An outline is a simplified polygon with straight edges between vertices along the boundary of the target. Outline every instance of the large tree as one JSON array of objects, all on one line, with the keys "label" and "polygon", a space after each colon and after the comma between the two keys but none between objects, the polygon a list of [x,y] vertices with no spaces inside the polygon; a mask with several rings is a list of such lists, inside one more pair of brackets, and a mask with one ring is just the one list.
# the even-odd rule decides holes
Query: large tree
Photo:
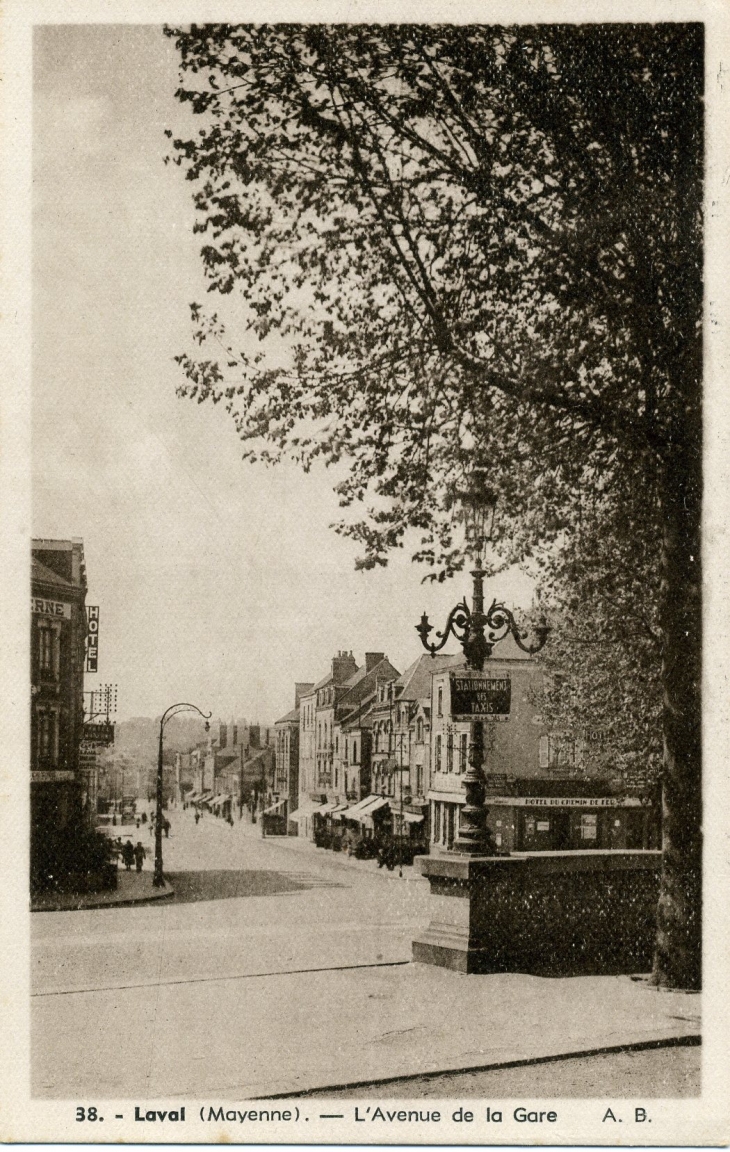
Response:
[{"label": "large tree", "polygon": [[461,563],[444,495],[475,461],[488,469],[500,499],[504,562],[547,549],[563,563],[587,502],[601,511],[625,562],[635,531],[645,529],[655,580],[633,582],[656,634],[662,689],[664,844],[654,979],[670,986],[699,987],[701,819],[700,730],[700,601],[703,54],[700,25],[514,26],[203,26],[168,30],[179,48],[183,80],[177,96],[201,116],[199,133],[173,142],[172,156],[193,180],[205,268],[214,294],[242,293],[245,324],[261,342],[261,354],[242,351],[218,317],[192,307],[202,355],[181,354],[185,395],[227,403],[251,459],[349,462],[339,493],[348,517],[339,528],[362,541],[364,565],[380,564],[414,527],[423,539],[418,555],[448,573]]}]

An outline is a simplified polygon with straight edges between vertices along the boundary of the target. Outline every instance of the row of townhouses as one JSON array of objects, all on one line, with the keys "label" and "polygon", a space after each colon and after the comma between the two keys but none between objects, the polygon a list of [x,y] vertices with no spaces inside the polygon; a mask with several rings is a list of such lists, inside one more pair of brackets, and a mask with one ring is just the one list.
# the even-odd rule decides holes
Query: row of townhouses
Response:
[{"label": "row of townhouses", "polygon": [[203,806],[224,818],[235,815],[240,816],[244,806],[255,810],[276,799],[276,781],[274,747],[271,743],[269,730],[257,724],[249,724],[232,722],[219,723],[217,736],[213,734],[188,752],[177,752],[175,756],[174,773],[169,792],[174,801]]},{"label": "row of townhouses", "polygon": [[[294,708],[275,722],[277,796],[267,818],[281,818],[282,829],[334,849],[358,850],[369,843],[395,842],[412,854],[450,848],[459,832],[459,812],[465,801],[463,778],[468,766],[471,742],[471,723],[454,717],[451,704],[452,674],[466,663],[463,656],[422,655],[401,674],[382,652],[367,652],[361,666],[349,651],[335,654],[329,672],[317,682],[295,684]],[[631,780],[593,756],[584,735],[549,730],[540,716],[543,671],[507,637],[489,662],[489,672],[496,678],[509,680],[511,703],[508,718],[484,725],[487,820],[497,845],[504,850],[529,851],[658,847],[660,812],[655,790],[644,780]]]}]

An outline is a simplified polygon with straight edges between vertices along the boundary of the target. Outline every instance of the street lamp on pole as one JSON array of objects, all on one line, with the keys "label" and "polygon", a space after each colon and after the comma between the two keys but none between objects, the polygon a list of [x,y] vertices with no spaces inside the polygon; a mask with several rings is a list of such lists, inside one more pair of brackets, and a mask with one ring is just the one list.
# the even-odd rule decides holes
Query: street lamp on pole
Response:
[{"label": "street lamp on pole", "polygon": [[160,721],[156,789],[155,844],[155,853],[153,887],[163,887],[165,883],[163,873],[162,848],[162,821],[163,779],[163,736],[166,723],[176,715],[183,711],[195,711],[205,720],[205,728],[206,732],[210,730],[209,721],[213,713],[205,713],[195,705],[187,703],[178,703],[169,707],[163,714]]},{"label": "street lamp on pole", "polygon": [[[462,646],[468,669],[482,673],[485,660],[491,656],[494,646],[510,633],[521,650],[531,655],[540,651],[546,642],[551,629],[544,619],[534,629],[536,640],[531,644],[524,643],[528,634],[520,632],[512,613],[505,605],[494,600],[485,614],[484,607],[483,582],[487,572],[482,566],[482,554],[486,543],[492,539],[496,497],[484,484],[484,469],[473,469],[470,490],[456,495],[462,507],[468,543],[471,547],[475,566],[471,573],[473,585],[471,610],[465,598],[450,611],[445,628],[436,634],[437,643],[428,641],[433,628],[424,612],[416,629],[426,650],[433,656],[445,646],[451,634]],[[468,769],[463,780],[467,800],[461,810],[459,837],[454,841],[453,850],[468,855],[479,855],[492,850],[492,838],[486,824],[483,721],[472,721],[472,735]]]}]

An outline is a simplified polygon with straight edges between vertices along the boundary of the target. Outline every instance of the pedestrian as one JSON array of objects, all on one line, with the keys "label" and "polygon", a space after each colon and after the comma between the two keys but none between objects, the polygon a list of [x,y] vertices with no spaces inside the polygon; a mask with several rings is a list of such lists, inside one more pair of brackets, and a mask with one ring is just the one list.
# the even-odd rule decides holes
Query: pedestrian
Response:
[{"label": "pedestrian", "polygon": [[140,819],[138,816],[136,819],[136,828],[139,829],[140,827]]},{"label": "pedestrian", "polygon": [[200,814],[199,810],[196,810],[195,815],[195,820],[196,826],[197,826],[200,820]]},{"label": "pedestrian", "polygon": [[133,850],[137,873],[142,872],[143,862],[146,856],[146,851],[141,842],[139,840]]},{"label": "pedestrian", "polygon": [[130,840],[128,838],[122,849],[122,859],[126,870],[130,871],[135,858],[134,848]]},{"label": "pedestrian", "polygon": [[165,819],[163,826],[166,838],[168,839],[171,826],[170,820]]}]

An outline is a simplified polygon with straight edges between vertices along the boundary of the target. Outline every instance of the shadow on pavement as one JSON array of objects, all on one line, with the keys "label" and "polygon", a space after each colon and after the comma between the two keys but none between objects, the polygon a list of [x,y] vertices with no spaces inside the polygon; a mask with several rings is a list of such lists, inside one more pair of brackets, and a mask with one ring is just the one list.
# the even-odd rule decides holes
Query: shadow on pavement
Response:
[{"label": "shadow on pavement", "polygon": [[294,879],[280,872],[243,870],[202,870],[175,872],[166,875],[174,890],[171,903],[206,901],[256,896],[266,896],[307,890],[314,886],[301,877]]}]

